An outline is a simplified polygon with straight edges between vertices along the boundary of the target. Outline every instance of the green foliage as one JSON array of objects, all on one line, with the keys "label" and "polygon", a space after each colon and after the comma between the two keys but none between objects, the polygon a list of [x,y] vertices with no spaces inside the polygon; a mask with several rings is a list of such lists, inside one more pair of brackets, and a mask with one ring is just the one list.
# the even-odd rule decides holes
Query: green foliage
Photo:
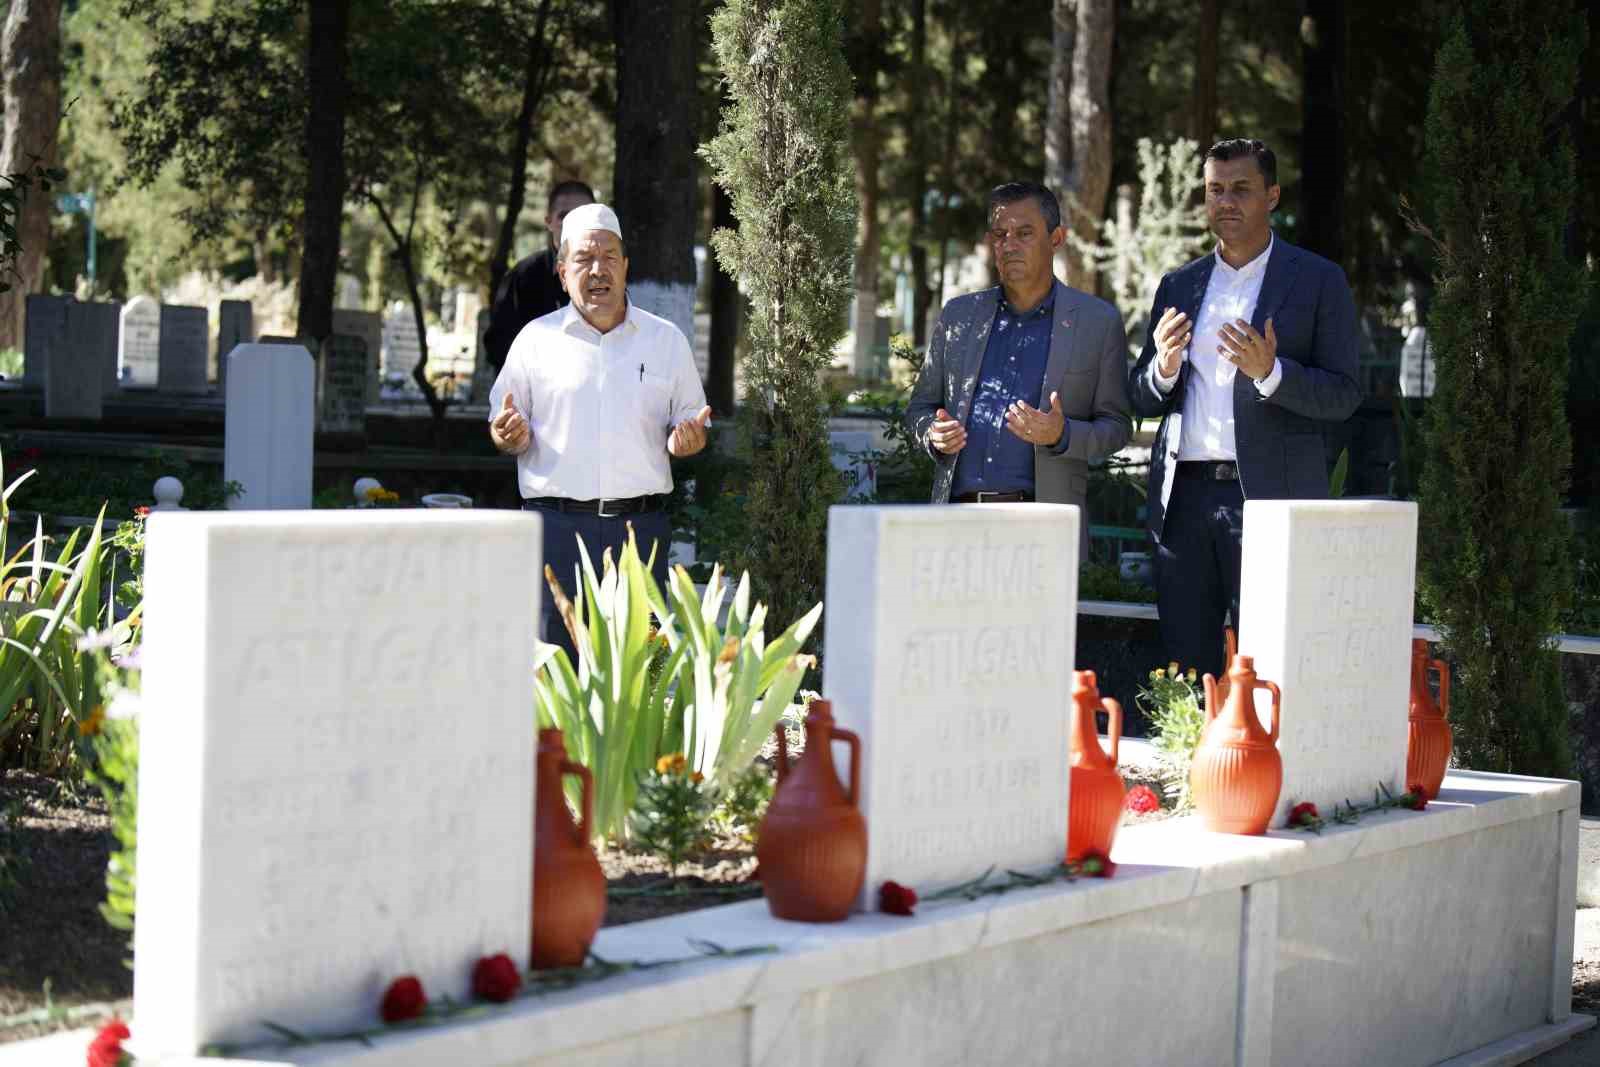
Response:
[{"label": "green foliage", "polygon": [[1159,774],[1163,791],[1171,805],[1180,812],[1193,807],[1189,789],[1189,771],[1207,719],[1191,668],[1185,676],[1174,663],[1150,672],[1148,686],[1140,689],[1136,697],[1137,705],[1151,725],[1151,739],[1160,760]]},{"label": "green foliage", "polygon": [[720,803],[715,814],[717,820],[728,832],[736,834],[747,841],[752,841],[775,790],[775,783],[772,770],[762,762],[756,761],[730,779],[722,792]]},{"label": "green foliage", "polygon": [[904,387],[892,391],[868,394],[864,404],[869,414],[881,422],[883,435],[888,447],[871,458],[877,464],[877,490],[874,503],[925,503],[930,500],[935,468],[932,458],[906,426],[904,416],[912,385],[919,374],[925,357],[916,349],[912,335],[898,333],[890,338],[890,359],[907,365],[908,373],[899,377],[906,383]]},{"label": "green foliage", "polygon": [[148,456],[128,459],[49,453],[31,459],[35,474],[11,501],[12,508],[56,516],[79,517],[94,516],[103,506],[108,516],[133,517],[136,507],[153,505],[152,487],[156,479],[167,474],[178,478],[184,485],[183,506],[191,510],[220,510],[240,489],[237,483],[224,483],[219,465],[198,463],[175,451],[160,451]]},{"label": "green foliage", "polygon": [[1151,603],[1155,602],[1155,591],[1151,586],[1122,579],[1119,565],[1090,562],[1086,562],[1080,566],[1078,600],[1098,600],[1118,602]]},{"label": "green foliage", "polygon": [[599,578],[580,543],[583,582],[574,601],[568,601],[551,572],[545,572],[580,655],[576,671],[564,650],[546,644],[536,654],[536,703],[540,724],[562,728],[572,757],[589,768],[594,778],[594,832],[601,836],[625,834],[639,782],[665,753],[687,753],[688,766],[721,789],[753,761],[814,660],[798,652],[820,617],[820,603],[771,642],[765,636],[766,606],[751,603],[749,575],[742,576],[724,628],[717,624],[726,589],[717,567],[703,597],[697,594],[686,570],[677,567],[670,581],[671,608],[631,538],[614,565],[607,552]]},{"label": "green foliage", "polygon": [[697,595],[686,569],[678,566],[670,577],[671,615],[657,609],[665,621],[662,628],[675,654],[685,649],[675,696],[660,744],[665,750],[686,752],[692,768],[723,787],[753,761],[796,694],[806,671],[816,660],[799,652],[822,615],[820,602],[771,642],[765,640],[766,605],[752,604],[749,573],[742,576],[728,610],[726,630],[718,624],[726,589],[719,567],[715,568],[702,597]]},{"label": "green foliage", "polygon": [[26,810],[26,803],[21,795],[0,801],[0,918],[6,917],[13,905],[17,892],[21,887],[23,877],[29,865],[21,847],[21,819]]},{"label": "green foliage", "polygon": [[[131,955],[137,869],[137,794],[139,739],[138,721],[133,718],[107,719],[91,742],[95,759],[87,777],[100,790],[106,801],[117,846],[108,857],[106,876],[107,897],[100,907],[100,913],[110,926],[129,933],[128,946]],[[125,962],[131,969],[131,958]]]},{"label": "green foliage", "polygon": [[9,380],[20,380],[23,376],[25,368],[24,353],[19,349],[0,349],[0,377]]},{"label": "green foliage", "polygon": [[1420,588],[1459,675],[1452,710],[1458,764],[1477,769],[1563,777],[1571,773],[1567,706],[1562,698],[1556,653],[1549,643],[1569,602],[1568,528],[1558,510],[1571,448],[1563,403],[1570,339],[1584,295],[1582,273],[1563,253],[1563,233],[1574,197],[1575,175],[1566,116],[1586,38],[1583,20],[1565,5],[1529,0],[1468,0],[1439,52],[1427,120],[1427,164],[1437,183],[1431,231],[1438,252],[1437,289],[1428,327],[1439,375],[1427,413],[1428,462],[1421,482]]},{"label": "green foliage", "polygon": [[675,876],[680,864],[710,846],[708,825],[716,803],[713,792],[700,773],[691,770],[682,754],[672,754],[661,758],[650,772],[641,777],[630,820],[634,847],[657,854],[668,866],[670,875]]},{"label": "green foliage", "polygon": [[1600,510],[1592,508],[1576,516],[1574,527],[1572,603],[1562,621],[1561,630],[1567,633],[1591,635],[1600,635]]},{"label": "green foliage", "polygon": [[1328,498],[1333,499],[1343,498],[1349,469],[1350,455],[1348,447],[1342,449],[1329,476]]},{"label": "green foliage", "polygon": [[1110,281],[1111,294],[1124,320],[1130,354],[1136,354],[1142,346],[1151,305],[1161,278],[1175,267],[1202,254],[1210,241],[1204,210],[1197,195],[1201,187],[1200,146],[1192,140],[1180,137],[1163,146],[1144,136],[1137,141],[1139,168],[1140,202],[1135,221],[1110,218],[1101,223],[1099,242],[1086,242],[1069,229],[1068,238],[1074,248]]},{"label": "green foliage", "polygon": [[39,194],[49,193],[53,184],[65,181],[66,173],[58,168],[44,166],[43,160],[35,156],[30,159],[28,166],[19,172],[0,175],[0,294],[13,288],[11,280],[19,277],[17,265],[23,251],[18,239],[17,228],[23,205],[36,186]]},{"label": "green foliage", "polygon": [[841,43],[842,8],[838,0],[731,0],[712,17],[713,44],[728,100],[717,137],[701,148],[718,184],[729,192],[740,228],[712,235],[717,258],[749,296],[750,349],[745,362],[746,399],[740,409],[741,428],[754,460],[747,502],[751,535],[734,557],[735,566],[751,573],[777,617],[795,617],[820,598],[825,571],[827,509],[840,495],[840,479],[830,460],[824,393],[819,378],[843,332],[851,291],[856,202],[848,125],[853,93]]}]

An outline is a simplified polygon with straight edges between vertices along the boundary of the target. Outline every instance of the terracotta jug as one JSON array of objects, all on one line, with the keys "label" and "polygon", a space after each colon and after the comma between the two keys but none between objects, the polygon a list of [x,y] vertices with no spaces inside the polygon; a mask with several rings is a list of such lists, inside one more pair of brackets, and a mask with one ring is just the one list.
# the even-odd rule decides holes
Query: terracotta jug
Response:
[{"label": "terracotta jug", "polygon": [[[606,910],[606,879],[591,845],[593,798],[593,780],[588,768],[568,759],[562,732],[552,727],[539,730],[534,831],[531,960],[533,969],[579,966],[583,963]],[[581,825],[574,825],[561,784],[564,775],[579,775],[583,781]]]},{"label": "terracotta jug", "polygon": [[[1108,857],[1121,820],[1125,786],[1116,769],[1122,723],[1122,709],[1116,699],[1099,697],[1095,671],[1075,671],[1070,725],[1069,826],[1067,845],[1067,861],[1076,862],[1092,851]],[[1108,714],[1109,753],[1102,750],[1096,728],[1098,712],[1103,708]]]},{"label": "terracotta jug", "polygon": [[[1448,721],[1450,684],[1449,666],[1441,659],[1429,659],[1429,645],[1425,639],[1413,639],[1406,787],[1420,787],[1428,800],[1436,799],[1446,771],[1453,745],[1453,733]],[[1428,685],[1428,672],[1431,667],[1439,672],[1439,700],[1435,702]]]},{"label": "terracotta jug", "polygon": [[[1282,784],[1282,758],[1276,746],[1280,728],[1281,694],[1277,684],[1257,679],[1252,656],[1235,654],[1229,674],[1229,694],[1225,706],[1219,712],[1218,682],[1210,673],[1204,676],[1207,722],[1191,766],[1190,784],[1193,798],[1205,829],[1219,832],[1258,835],[1264,833],[1273,814]],[[1272,695],[1271,732],[1262,730],[1253,702],[1255,689],[1267,688]]]},{"label": "terracotta jug", "polygon": [[[1232,626],[1224,626],[1224,634],[1226,650],[1225,657],[1225,665],[1231,665],[1238,652],[1236,633]],[[1216,700],[1219,708],[1227,700],[1230,690],[1230,681],[1225,673],[1224,676],[1216,681]]]},{"label": "terracotta jug", "polygon": [[[756,852],[762,884],[771,914],[778,918],[809,922],[835,922],[847,918],[862,887],[867,859],[867,828],[858,806],[860,747],[858,735],[835,726],[829,700],[813,699],[805,722],[806,750],[790,769],[783,724],[775,726],[778,750],[776,790],[759,829]],[[840,786],[833,759],[832,743],[844,740],[850,747],[849,789]]]}]

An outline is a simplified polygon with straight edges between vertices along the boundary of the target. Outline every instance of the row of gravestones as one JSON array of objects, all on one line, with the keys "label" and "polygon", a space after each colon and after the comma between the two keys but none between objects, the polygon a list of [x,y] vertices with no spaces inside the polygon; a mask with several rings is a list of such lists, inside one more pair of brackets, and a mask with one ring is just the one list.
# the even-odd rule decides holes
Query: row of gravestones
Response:
[{"label": "row of gravestones", "polygon": [[[46,416],[97,420],[102,415],[104,398],[120,388],[151,388],[170,395],[200,395],[208,392],[208,320],[205,308],[161,304],[141,295],[122,307],[112,303],[85,303],[59,296],[31,295],[27,298],[23,383],[44,392]],[[319,427],[330,432],[362,432],[365,407],[379,401],[381,373],[409,373],[419,353],[415,324],[409,313],[384,320],[379,314],[353,309],[334,309],[334,338],[316,383]],[[249,301],[223,300],[217,339],[218,391],[226,395],[227,355],[239,344],[257,340]],[[479,373],[474,380],[474,398],[479,395]],[[480,348],[478,364],[486,369]]]},{"label": "row of gravestones", "polygon": [[[264,1019],[301,1032],[359,1029],[392,976],[416,974],[429,992],[469,998],[471,961],[501,950],[528,964],[534,773],[533,678],[527,668],[539,618],[541,527],[534,513],[386,513],[153,516],[148,541],[144,706],[161,709],[142,723],[134,1028],[143,1053],[190,1054],[207,1043],[267,1039]],[[1047,867],[1063,857],[1069,806],[1068,702],[1074,665],[1079,511],[1049,504],[981,507],[834,507],[829,518],[824,693],[862,746],[858,797],[870,828],[863,908],[885,878],[933,891],[996,869]],[[1403,790],[1417,508],[1410,503],[1250,501],[1246,507],[1241,645],[1282,688],[1283,787],[1277,825],[1291,799],[1327,805],[1384,784]],[[231,373],[310,387],[308,353],[250,348]]]}]

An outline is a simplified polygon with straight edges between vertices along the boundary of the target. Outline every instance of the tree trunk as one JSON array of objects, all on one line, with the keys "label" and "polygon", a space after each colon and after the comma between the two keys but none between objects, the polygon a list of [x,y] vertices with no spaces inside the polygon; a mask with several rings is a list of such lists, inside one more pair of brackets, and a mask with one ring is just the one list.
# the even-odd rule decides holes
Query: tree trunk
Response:
[{"label": "tree trunk", "polygon": [[1298,238],[1301,245],[1337,263],[1342,262],[1346,171],[1346,144],[1344,119],[1346,32],[1342,0],[1306,0],[1302,25],[1303,57],[1302,173]]},{"label": "tree trunk", "polygon": [[529,41],[521,105],[516,122],[510,159],[510,183],[507,196],[507,203],[490,263],[489,298],[493,300],[508,269],[518,221],[525,204],[528,154],[533,132],[533,121],[548,85],[552,65],[546,33],[551,0],[541,0],[533,37]]},{"label": "tree trunk", "polygon": [[[736,281],[725,270],[715,255],[709,257],[708,267],[712,272],[710,282],[710,316],[709,361],[706,386],[707,401],[716,415],[724,416],[733,414],[735,402],[735,370],[737,358],[737,344],[743,302]],[[733,229],[737,227],[731,198],[721,186],[712,182],[712,229]]]},{"label": "tree trunk", "polygon": [[695,151],[699,138],[697,109],[687,104],[697,98],[696,55],[699,33],[694,21],[683,17],[675,0],[616,0],[618,88],[613,204],[622,226],[627,249],[629,301],[673,322],[694,343],[696,182]]},{"label": "tree trunk", "polygon": [[304,243],[299,276],[297,334],[302,338],[319,344],[331,335],[333,306],[338,268],[345,184],[344,148],[350,0],[311,0],[307,71],[309,102],[305,145],[308,175],[302,232]]},{"label": "tree trunk", "polygon": [[880,143],[875,114],[878,95],[877,76],[880,64],[882,31],[881,0],[862,0],[859,33],[863,48],[869,57],[858,74],[853,124],[858,200],[858,240],[854,276],[855,287],[853,321],[855,339],[852,372],[858,377],[866,377],[878,367],[873,352],[875,346],[881,236],[878,219]]},{"label": "tree trunk", "polygon": [[1191,110],[1188,135],[1204,149],[1212,145],[1215,132],[1218,103],[1218,71],[1221,0],[1200,0],[1194,53],[1195,65],[1192,86]]},{"label": "tree trunk", "polygon": [[909,243],[910,249],[914,339],[918,347],[926,343],[929,302],[926,203],[927,181],[927,143],[924,120],[927,96],[927,25],[926,0],[912,0],[911,68],[912,92],[908,107],[908,147],[911,154],[911,213]]},{"label": "tree trunk", "polygon": [[[1065,202],[1074,159],[1070,124],[1073,65],[1077,30],[1077,0],[1052,0],[1052,57],[1048,84],[1044,184]],[[1057,275],[1065,280],[1070,250],[1065,248],[1058,255],[1055,266]]]},{"label": "tree trunk", "polygon": [[[1115,25],[1115,0],[1055,0],[1055,49],[1047,118],[1047,181],[1051,164],[1049,145],[1052,138],[1057,144],[1056,166],[1061,174],[1053,181],[1063,199],[1064,222],[1083,241],[1097,241],[1100,222],[1104,215],[1111,174],[1111,134],[1110,71]],[[1056,270],[1071,286],[1090,293],[1097,289],[1097,271],[1066,244]],[[1070,62],[1070,82],[1063,95],[1058,83],[1062,75],[1059,67]],[[1059,158],[1063,140],[1071,152],[1064,161]],[[1070,44],[1070,61],[1062,54],[1066,45]],[[1073,25],[1069,34],[1064,27],[1069,18]]]},{"label": "tree trunk", "polygon": [[[3,80],[4,130],[0,145],[0,176],[28,171],[36,159],[48,165],[56,164],[61,103],[61,0],[11,0],[0,45],[0,76]],[[21,349],[23,339],[22,317],[26,294],[39,291],[43,281],[53,195],[35,185],[19,206],[15,237],[21,249],[11,289],[0,296],[0,349]]]}]

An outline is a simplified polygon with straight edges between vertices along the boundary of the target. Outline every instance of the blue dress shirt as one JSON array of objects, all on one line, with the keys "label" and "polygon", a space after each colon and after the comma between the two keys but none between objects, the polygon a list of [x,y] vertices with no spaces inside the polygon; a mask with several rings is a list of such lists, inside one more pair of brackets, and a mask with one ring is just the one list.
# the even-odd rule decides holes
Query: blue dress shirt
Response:
[{"label": "blue dress shirt", "polygon": [[[1034,446],[1017,437],[1005,425],[1005,413],[1012,401],[1021,400],[1041,410],[1048,409],[1048,398],[1041,396],[1052,334],[1054,287],[1039,307],[1018,314],[1002,296],[988,339],[975,391],[972,409],[966,424],[967,442],[957,457],[951,490],[952,497],[981,491],[990,492],[1035,491]],[[1050,449],[1055,455],[1067,451],[1071,422],[1063,424],[1062,438]]]}]

